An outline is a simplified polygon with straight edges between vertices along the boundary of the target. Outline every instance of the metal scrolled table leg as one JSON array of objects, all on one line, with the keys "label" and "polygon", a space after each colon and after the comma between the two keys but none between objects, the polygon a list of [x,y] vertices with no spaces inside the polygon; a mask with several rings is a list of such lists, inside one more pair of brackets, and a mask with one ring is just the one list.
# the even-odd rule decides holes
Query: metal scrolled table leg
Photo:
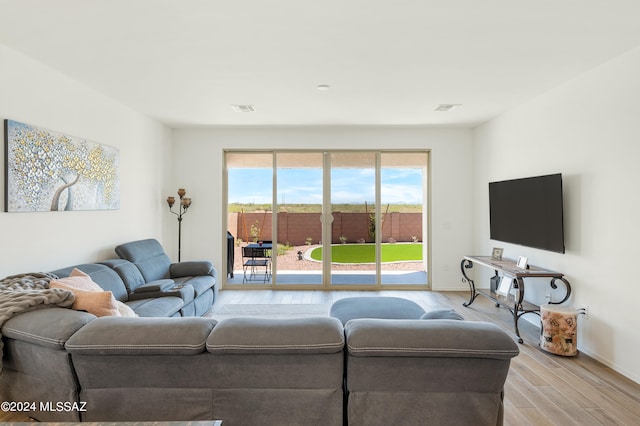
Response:
[{"label": "metal scrolled table leg", "polygon": [[514,318],[514,323],[515,333],[517,337],[519,343],[523,344],[523,339],[520,334],[518,324],[519,318],[527,312],[522,310],[522,299],[523,301],[525,287],[524,286],[524,281],[521,277],[516,279],[518,286],[518,298],[514,299],[514,306],[512,311]]},{"label": "metal scrolled table leg", "polygon": [[569,282],[563,277],[559,278],[553,278],[550,282],[550,284],[551,288],[556,289],[558,288],[556,281],[559,280],[562,282],[565,287],[565,294],[564,298],[560,301],[559,302],[555,302],[549,301],[549,304],[561,304],[568,300],[571,294],[571,287]]},{"label": "metal scrolled table leg", "polygon": [[476,292],[474,281],[467,276],[465,269],[471,269],[473,266],[473,262],[467,259],[463,259],[460,266],[463,277],[462,281],[467,282],[470,288],[470,298],[468,302],[463,303],[463,306],[467,307],[471,305],[478,296],[479,293]]}]

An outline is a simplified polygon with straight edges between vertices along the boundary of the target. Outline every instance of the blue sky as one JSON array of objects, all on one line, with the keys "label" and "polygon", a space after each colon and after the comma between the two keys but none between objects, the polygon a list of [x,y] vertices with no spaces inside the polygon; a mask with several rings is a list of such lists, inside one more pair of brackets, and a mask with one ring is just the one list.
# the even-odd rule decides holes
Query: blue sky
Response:
[{"label": "blue sky", "polygon": [[[278,181],[278,202],[282,204],[322,204],[322,170],[318,168],[288,168],[279,170]],[[272,202],[272,168],[229,168],[229,202],[264,204]],[[374,169],[356,169],[340,168],[332,170],[331,183],[332,203],[373,203],[375,199],[374,192]],[[422,169],[401,168],[403,169],[383,168],[381,172],[381,182],[382,204],[393,203],[421,204],[423,199],[422,190]]]}]

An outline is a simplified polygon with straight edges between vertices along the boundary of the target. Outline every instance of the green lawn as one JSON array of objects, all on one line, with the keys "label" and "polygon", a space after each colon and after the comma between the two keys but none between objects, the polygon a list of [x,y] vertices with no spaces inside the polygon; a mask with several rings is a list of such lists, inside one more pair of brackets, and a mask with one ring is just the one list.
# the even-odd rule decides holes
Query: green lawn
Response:
[{"label": "green lawn", "polygon": [[[375,244],[341,244],[332,246],[332,262],[339,263],[375,263]],[[382,250],[381,257],[382,262],[413,261],[422,261],[422,243],[399,244],[395,244],[382,244],[381,249]],[[322,247],[317,247],[311,252],[310,257],[315,260],[322,261]]]}]

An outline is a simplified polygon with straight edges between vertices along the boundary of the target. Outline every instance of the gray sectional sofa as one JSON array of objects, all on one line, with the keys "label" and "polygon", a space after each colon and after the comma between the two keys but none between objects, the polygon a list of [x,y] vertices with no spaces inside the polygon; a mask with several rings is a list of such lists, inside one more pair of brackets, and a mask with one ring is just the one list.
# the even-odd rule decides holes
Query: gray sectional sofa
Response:
[{"label": "gray sectional sofa", "polygon": [[[0,400],[36,403],[26,414],[42,421],[154,421],[223,420],[223,425],[377,425],[450,424],[501,425],[503,413],[502,392],[511,358],[518,354],[518,347],[510,337],[493,324],[443,319],[429,320],[413,318],[421,312],[415,309],[410,319],[358,318],[342,303],[336,311],[352,317],[322,317],[290,320],[236,318],[219,321],[198,315],[215,296],[215,273],[202,264],[167,266],[163,256],[139,256],[127,245],[117,253],[125,259],[76,266],[139,313],[139,317],[96,317],[86,312],[58,307],[31,310],[12,316],[0,329],[4,346],[2,370],[0,374]],[[212,287],[184,290],[188,283],[206,281],[214,280]],[[151,271],[159,264],[148,259],[160,257],[167,268]],[[70,409],[54,410],[58,403],[74,404]],[[54,272],[63,276],[74,268],[65,268]],[[146,240],[132,246],[157,245]],[[359,298],[357,306],[365,306],[367,301]],[[179,284],[170,287],[168,279]]]}]

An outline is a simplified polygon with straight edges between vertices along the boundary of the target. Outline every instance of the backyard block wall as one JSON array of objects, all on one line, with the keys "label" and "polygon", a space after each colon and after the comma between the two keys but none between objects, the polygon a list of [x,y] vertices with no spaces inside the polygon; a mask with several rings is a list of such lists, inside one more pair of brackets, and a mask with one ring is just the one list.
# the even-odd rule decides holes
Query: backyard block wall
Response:
[{"label": "backyard block wall", "polygon": [[[279,212],[278,217],[278,232],[277,241],[281,243],[288,243],[292,245],[303,245],[310,236],[313,244],[318,244],[322,238],[322,225],[320,221],[320,213],[295,213]],[[382,241],[387,242],[392,239],[398,242],[412,242],[415,235],[422,242],[422,213],[408,213],[392,212],[384,215],[384,222],[382,226]],[[272,212],[258,212],[256,213],[230,213],[228,219],[228,228],[237,240],[239,238],[246,242],[252,241],[251,230],[251,224],[259,229],[259,240],[273,241],[272,224]],[[374,242],[369,234],[369,215],[365,213],[351,213],[333,212],[334,219],[332,229],[332,243],[336,244],[341,242],[340,237],[345,235],[347,243],[355,243],[362,239],[366,242]]]}]

